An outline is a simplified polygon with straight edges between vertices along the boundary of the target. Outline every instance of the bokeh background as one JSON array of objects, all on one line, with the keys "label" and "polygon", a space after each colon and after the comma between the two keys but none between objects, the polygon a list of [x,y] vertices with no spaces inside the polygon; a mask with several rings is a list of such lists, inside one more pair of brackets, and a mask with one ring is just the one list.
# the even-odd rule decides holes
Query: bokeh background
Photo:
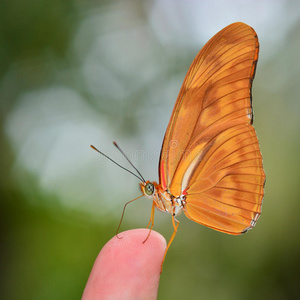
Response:
[{"label": "bokeh background", "polygon": [[[300,154],[300,55],[300,2],[277,0],[250,1],[184,1],[176,0],[128,1],[2,0],[0,4],[0,167],[1,293],[1,299],[79,299],[97,254],[103,246],[115,233],[124,203],[140,195],[138,180],[89,148],[91,143],[123,165],[128,165],[111,143],[116,140],[145,177],[151,180],[158,180],[157,171],[160,147],[177,94],[191,62],[206,41],[225,26],[236,21],[242,21],[254,27],[260,39],[260,55],[253,89],[254,123],[260,142],[267,179],[262,215],[255,229],[242,236],[230,236],[208,229],[180,216],[180,228],[166,259],[160,283],[158,299],[295,299],[299,296],[300,274],[300,192],[299,178]],[[121,230],[145,227],[149,220],[151,205],[148,199],[142,199],[128,207]],[[170,215],[156,213],[155,229],[168,239],[173,231]]]}]

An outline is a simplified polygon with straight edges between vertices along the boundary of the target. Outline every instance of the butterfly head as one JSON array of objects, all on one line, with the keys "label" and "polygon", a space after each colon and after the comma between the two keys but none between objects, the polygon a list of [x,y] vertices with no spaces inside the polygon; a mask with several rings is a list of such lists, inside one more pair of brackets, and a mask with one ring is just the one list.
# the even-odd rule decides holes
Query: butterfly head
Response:
[{"label": "butterfly head", "polygon": [[155,192],[156,194],[156,189],[155,185],[158,185],[155,182],[147,181],[145,182],[140,183],[140,186],[141,190],[145,196],[150,197],[152,197]]}]

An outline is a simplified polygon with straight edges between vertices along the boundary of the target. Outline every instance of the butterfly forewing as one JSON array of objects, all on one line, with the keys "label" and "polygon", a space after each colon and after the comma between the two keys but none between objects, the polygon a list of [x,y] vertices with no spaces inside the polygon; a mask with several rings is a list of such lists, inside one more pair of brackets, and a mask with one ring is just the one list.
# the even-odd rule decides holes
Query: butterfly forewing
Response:
[{"label": "butterfly forewing", "polygon": [[252,117],[251,90],[258,54],[258,41],[255,31],[247,25],[242,23],[235,23],[228,26],[215,35],[202,49],[195,58],[187,74],[180,91],[166,132],[161,153],[159,169],[161,186],[176,197],[183,193],[187,193],[185,212],[188,217],[197,222],[221,231],[236,234],[243,232],[247,229],[253,227],[260,213],[265,176],[262,165],[262,159],[255,130],[252,126]]}]

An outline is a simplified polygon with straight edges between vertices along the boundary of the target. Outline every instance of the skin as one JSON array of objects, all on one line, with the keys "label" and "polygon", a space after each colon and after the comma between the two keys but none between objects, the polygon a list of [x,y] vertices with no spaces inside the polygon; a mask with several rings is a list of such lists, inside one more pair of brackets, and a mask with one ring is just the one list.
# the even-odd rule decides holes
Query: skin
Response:
[{"label": "skin", "polygon": [[153,230],[145,243],[143,243],[149,233],[149,229],[134,229],[117,234],[121,239],[114,237],[103,247],[96,259],[85,288],[82,298],[83,300],[92,299],[113,300],[117,299],[122,300],[132,300],[136,299],[143,300],[157,299],[157,295],[160,276],[161,265],[166,247],[166,242],[163,236]]}]

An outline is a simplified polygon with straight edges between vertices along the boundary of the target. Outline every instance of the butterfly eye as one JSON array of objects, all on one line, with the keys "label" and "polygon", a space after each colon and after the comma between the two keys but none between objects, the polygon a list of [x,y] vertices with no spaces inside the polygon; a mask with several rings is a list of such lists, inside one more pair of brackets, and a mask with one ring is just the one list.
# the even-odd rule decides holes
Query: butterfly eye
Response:
[{"label": "butterfly eye", "polygon": [[154,185],[150,182],[148,182],[145,187],[145,191],[146,195],[150,195],[149,196],[153,195],[154,191]]}]

